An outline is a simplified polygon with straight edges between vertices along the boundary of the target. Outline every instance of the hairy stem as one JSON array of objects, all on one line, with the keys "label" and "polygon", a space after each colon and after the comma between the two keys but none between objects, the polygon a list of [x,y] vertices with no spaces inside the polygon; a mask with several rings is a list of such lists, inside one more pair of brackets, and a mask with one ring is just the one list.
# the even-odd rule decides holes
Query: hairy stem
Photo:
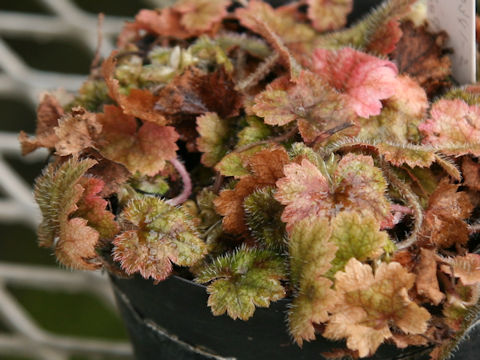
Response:
[{"label": "hairy stem", "polygon": [[421,205],[417,196],[410,188],[407,184],[397,177],[389,165],[385,161],[381,160],[380,163],[383,171],[388,180],[394,187],[398,189],[400,194],[404,197],[404,199],[409,205],[414,216],[414,227],[410,235],[403,241],[397,244],[397,249],[404,249],[414,245],[417,240],[419,232],[420,233],[423,221],[423,210]]},{"label": "hairy stem", "polygon": [[238,91],[244,91],[249,88],[257,84],[271,71],[273,67],[277,62],[279,58],[279,55],[276,51],[269,56],[256,68],[254,72],[250,74],[247,78],[241,81],[236,85],[235,89]]},{"label": "hairy stem", "polygon": [[169,205],[175,206],[179,205],[186,201],[192,192],[192,182],[190,176],[183,163],[177,159],[172,159],[170,161],[177,171],[181,177],[183,184],[183,190],[179,195],[174,198],[170,199],[166,201]]}]

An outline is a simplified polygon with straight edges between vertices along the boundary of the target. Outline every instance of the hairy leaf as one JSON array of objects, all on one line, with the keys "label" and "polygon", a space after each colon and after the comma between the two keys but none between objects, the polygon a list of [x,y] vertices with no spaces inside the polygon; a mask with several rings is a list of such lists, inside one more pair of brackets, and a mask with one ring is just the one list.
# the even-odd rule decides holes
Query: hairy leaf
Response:
[{"label": "hairy leaf", "polygon": [[332,229],[327,219],[321,219],[307,218],[295,225],[290,235],[289,243],[290,267],[291,272],[290,279],[296,290],[294,299],[288,314],[289,329],[295,341],[301,346],[304,340],[309,341],[315,339],[315,330],[314,325],[327,321],[329,317],[328,313],[336,301],[332,287],[333,283],[323,275],[331,268],[331,262],[334,258],[337,247],[333,242],[329,241]]},{"label": "hairy leaf", "polygon": [[[332,218],[339,212],[343,210],[351,210],[366,213],[370,212],[374,215],[375,219],[385,226],[391,224],[390,204],[385,195],[387,184],[380,169],[374,166],[372,158],[368,156],[349,154],[341,160],[333,173],[328,175],[323,173],[308,160],[304,159],[300,164],[293,163],[285,166],[285,177],[276,182],[278,189],[275,198],[286,206],[281,219],[287,223],[287,231],[296,222],[309,216],[326,217]],[[326,175],[332,178],[327,180]]]},{"label": "hairy leaf", "polygon": [[285,225],[281,220],[281,215],[283,211],[283,206],[274,199],[274,188],[270,186],[258,190],[247,196],[244,201],[245,219],[247,225],[250,231],[255,238],[261,245],[274,250],[281,251],[285,246],[285,240],[286,234],[285,229]]},{"label": "hairy leaf", "polygon": [[108,159],[123,164],[130,172],[134,173],[138,171],[140,174],[152,176],[156,174],[165,167],[166,161],[176,157],[178,135],[173,127],[167,126],[160,126],[150,122],[146,122],[137,129],[137,121],[131,116],[125,115],[118,107],[111,105],[104,106],[104,113],[97,114],[97,119],[102,126],[101,138],[98,142],[98,148],[101,154]]},{"label": "hairy leaf", "polygon": [[414,285],[415,275],[409,273],[397,262],[381,263],[374,274],[370,265],[360,263],[358,260],[352,258],[345,267],[345,271],[336,273],[335,289],[339,302],[333,310],[333,314],[324,333],[325,337],[335,340],[346,338],[348,348],[358,351],[360,356],[364,357],[374,353],[384,340],[393,337],[390,328],[390,323],[395,325],[407,334],[421,334],[425,332],[430,315],[426,309],[420,307],[409,299],[408,290]]},{"label": "hairy leaf", "polygon": [[237,146],[240,147],[263,140],[267,138],[271,135],[271,128],[267,125],[263,123],[260,119],[254,116],[247,116],[246,120],[249,125],[244,128],[237,134],[238,138]]},{"label": "hairy leaf", "polygon": [[195,280],[201,283],[211,282],[206,289],[209,294],[208,304],[211,308],[213,315],[217,316],[226,313],[233,319],[246,320],[253,316],[256,307],[268,307],[271,301],[277,301],[285,296],[285,291],[280,281],[285,279],[285,267],[283,259],[272,251],[242,247],[233,252],[216,258],[214,262],[201,271]]},{"label": "hairy leaf", "polygon": [[191,266],[201,259],[206,253],[206,245],[199,237],[193,224],[183,210],[172,206],[157,197],[144,197],[131,200],[124,209],[121,215],[122,219],[134,225],[134,229],[125,231],[117,236],[113,241],[114,245],[113,254],[114,260],[119,261],[123,270],[128,274],[139,272],[145,279],[151,278],[157,281],[161,281],[168,277],[172,270],[172,263],[183,266]]},{"label": "hairy leaf", "polygon": [[480,282],[480,255],[470,253],[464,256],[457,256],[453,258],[448,258],[444,260],[450,265],[441,265],[442,270],[447,273],[460,279],[463,285],[467,286],[472,285],[478,285]]},{"label": "hairy leaf", "polygon": [[346,24],[348,14],[352,11],[353,5],[353,0],[308,0],[307,2],[309,6],[307,14],[314,28],[319,31],[334,30],[341,28]]},{"label": "hairy leaf", "polygon": [[306,142],[311,142],[323,134],[333,132],[351,125],[354,119],[353,113],[348,109],[344,96],[338,93],[313,73],[302,71],[295,83],[290,83],[284,78],[278,79],[268,86],[266,90],[258,94],[255,98],[255,105],[251,108],[257,116],[263,117],[266,124],[282,126],[296,120],[298,124],[301,135]]},{"label": "hairy leaf", "polygon": [[236,10],[235,14],[237,18],[243,26],[256,33],[262,32],[259,28],[262,23],[267,25],[287,46],[304,42],[307,43],[313,39],[315,35],[314,31],[309,25],[298,22],[293,15],[283,12],[279,9],[273,9],[268,3],[257,0],[250,0],[246,8],[240,8]]},{"label": "hairy leaf", "polygon": [[266,147],[262,145],[258,145],[250,148],[244,151],[233,151],[226,155],[216,164],[215,169],[217,171],[224,176],[232,176],[236,178],[240,178],[251,174],[246,164],[247,161],[251,156],[265,148]]},{"label": "hairy leaf", "polygon": [[[436,145],[440,147],[442,152],[448,155],[462,155],[468,153],[479,155],[478,146],[470,146],[480,143],[480,107],[473,105],[469,105],[463,101],[458,99],[452,100],[444,100],[442,99],[433,104],[430,113],[430,119],[419,125],[419,129],[425,136],[423,142],[427,144]],[[455,150],[455,146],[460,148],[463,147],[463,150]]]},{"label": "hairy leaf", "polygon": [[333,276],[336,272],[344,269],[346,263],[352,258],[354,258],[360,261],[365,261],[369,259],[375,259],[384,253],[384,248],[391,243],[387,233],[379,230],[380,225],[372,214],[362,215],[357,212],[349,212],[345,211],[338,214],[332,221],[332,232],[330,241],[336,245],[338,249],[332,262],[332,267],[329,272],[329,276]]},{"label": "hairy leaf", "polygon": [[403,143],[411,142],[418,143],[420,139],[418,126],[423,120],[426,114],[426,111],[429,106],[427,96],[424,89],[414,80],[405,75],[401,75],[397,77],[395,94],[382,102],[383,106],[381,113],[377,116],[372,116],[368,118],[359,118],[360,130],[359,137],[392,142]]},{"label": "hairy leaf", "polygon": [[[49,165],[35,183],[34,196],[40,208],[43,218],[38,229],[38,237],[40,246],[53,247],[60,262],[68,267],[80,269],[97,269],[99,264],[91,261],[96,257],[95,246],[99,238],[99,233],[91,227],[87,226],[87,220],[79,217],[70,218],[78,209],[77,203],[81,200],[84,188],[80,183],[82,177],[96,162],[90,159],[80,161],[75,158],[71,158],[58,167],[53,164]],[[109,215],[104,214],[107,219]]]},{"label": "hairy leaf", "polygon": [[239,234],[246,230],[243,203],[246,197],[258,189],[268,186],[273,186],[278,179],[284,176],[283,169],[284,165],[289,161],[288,155],[284,149],[279,147],[265,149],[251,156],[247,161],[247,166],[250,168],[251,174],[241,178],[233,190],[223,190],[215,201],[215,205],[218,213],[224,216],[223,221],[224,229],[228,232]]},{"label": "hairy leaf", "polygon": [[480,165],[468,157],[464,157],[462,161],[462,172],[464,180],[464,184],[470,188],[476,191],[480,191]]},{"label": "hairy leaf", "polygon": [[387,99],[395,94],[397,83],[397,68],[392,62],[378,58],[350,48],[344,48],[340,50],[331,50],[319,48],[314,51],[313,58],[313,66],[317,75],[338,91],[347,95],[348,103],[358,116],[369,118],[368,117],[374,115],[379,115],[382,107],[380,100]]}]

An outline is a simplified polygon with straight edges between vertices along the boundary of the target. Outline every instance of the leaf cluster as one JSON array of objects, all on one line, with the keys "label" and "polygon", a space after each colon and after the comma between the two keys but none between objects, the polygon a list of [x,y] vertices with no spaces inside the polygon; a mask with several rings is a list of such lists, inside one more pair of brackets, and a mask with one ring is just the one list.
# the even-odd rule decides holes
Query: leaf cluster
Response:
[{"label": "leaf cluster", "polygon": [[347,348],[328,355],[371,356],[387,340],[402,349],[408,346],[434,346],[431,359],[444,359],[467,330],[469,321],[478,311],[480,272],[478,209],[480,202],[480,106],[478,85],[453,88],[444,33],[432,33],[423,19],[412,13],[413,0],[389,0],[353,25],[345,27],[354,0],[306,0],[275,8],[260,0],[233,3],[227,0],[181,0],[163,9],[141,10],[119,35],[117,48],[97,67],[76,94],[55,93],[43,95],[38,107],[36,135],[19,134],[23,154],[44,146],[52,152],[51,161],[35,184],[35,198],[44,217],[38,230],[39,244],[51,248],[62,265],[77,269],[116,269],[126,277],[137,273],[158,283],[172,275],[187,274],[207,287],[212,314],[247,320],[256,310],[288,296],[288,330],[299,346],[320,336],[345,341]]}]

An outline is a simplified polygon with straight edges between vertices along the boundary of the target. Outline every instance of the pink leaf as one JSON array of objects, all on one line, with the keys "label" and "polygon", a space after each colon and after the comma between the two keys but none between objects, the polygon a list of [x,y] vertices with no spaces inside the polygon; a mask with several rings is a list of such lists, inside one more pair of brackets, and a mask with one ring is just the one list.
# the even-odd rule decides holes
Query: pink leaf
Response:
[{"label": "pink leaf", "polygon": [[368,117],[374,115],[379,115],[382,107],[381,100],[386,99],[394,95],[396,91],[397,81],[396,76],[398,72],[397,67],[392,62],[378,58],[350,48],[345,48],[337,51],[319,48],[314,51],[313,58],[313,64],[315,72],[337,90],[344,93],[348,96],[350,105],[357,114],[362,117]]}]

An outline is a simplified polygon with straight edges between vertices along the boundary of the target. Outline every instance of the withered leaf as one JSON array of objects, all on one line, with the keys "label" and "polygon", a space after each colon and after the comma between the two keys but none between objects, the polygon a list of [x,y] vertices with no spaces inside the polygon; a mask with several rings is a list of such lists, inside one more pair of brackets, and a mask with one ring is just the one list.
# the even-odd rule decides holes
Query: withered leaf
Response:
[{"label": "withered leaf", "polygon": [[400,73],[405,73],[411,76],[420,83],[429,95],[434,93],[443,86],[447,86],[450,83],[448,78],[451,74],[451,62],[448,56],[445,54],[444,47],[447,35],[443,32],[432,34],[423,26],[417,27],[411,22],[404,22],[401,27],[403,35],[397,45],[396,49],[392,55],[396,62]]},{"label": "withered leaf", "polygon": [[64,110],[56,98],[52,95],[47,93],[42,98],[37,108],[37,119],[36,136],[33,138],[29,138],[25,132],[21,131],[19,137],[22,149],[22,154],[25,155],[35,150],[40,147],[50,148],[54,148],[58,139],[54,129],[58,124],[58,119],[64,115]]},{"label": "withered leaf", "polygon": [[239,110],[243,103],[242,96],[234,89],[235,85],[229,74],[222,68],[210,73],[206,73],[197,68],[189,68],[182,74],[177,76],[166,86],[159,93],[154,109],[168,116],[180,115],[184,114],[191,115],[199,115],[208,112],[215,112],[222,118],[226,118],[240,114]]},{"label": "withered leaf", "polygon": [[480,164],[468,157],[464,157],[462,161],[462,172],[464,180],[464,184],[473,190],[480,191]]},{"label": "withered leaf", "polygon": [[437,264],[435,251],[423,248],[420,251],[420,260],[416,268],[417,277],[416,280],[416,287],[418,294],[425,296],[435,305],[437,305],[446,297],[440,290],[437,277]]},{"label": "withered leaf", "polygon": [[469,217],[473,209],[467,193],[461,191],[457,191],[459,186],[454,184],[449,183],[448,179],[444,179],[437,187],[430,197],[428,207],[425,213],[421,236],[430,242],[440,247],[447,248],[455,244],[464,245],[468,242],[469,235],[467,223],[463,220]]},{"label": "withered leaf", "polygon": [[80,107],[74,107],[71,111],[58,120],[58,126],[54,128],[58,139],[55,145],[56,153],[61,156],[76,155],[85,149],[90,147],[94,147],[95,140],[102,130],[102,125],[98,122],[95,114],[91,113]]}]

